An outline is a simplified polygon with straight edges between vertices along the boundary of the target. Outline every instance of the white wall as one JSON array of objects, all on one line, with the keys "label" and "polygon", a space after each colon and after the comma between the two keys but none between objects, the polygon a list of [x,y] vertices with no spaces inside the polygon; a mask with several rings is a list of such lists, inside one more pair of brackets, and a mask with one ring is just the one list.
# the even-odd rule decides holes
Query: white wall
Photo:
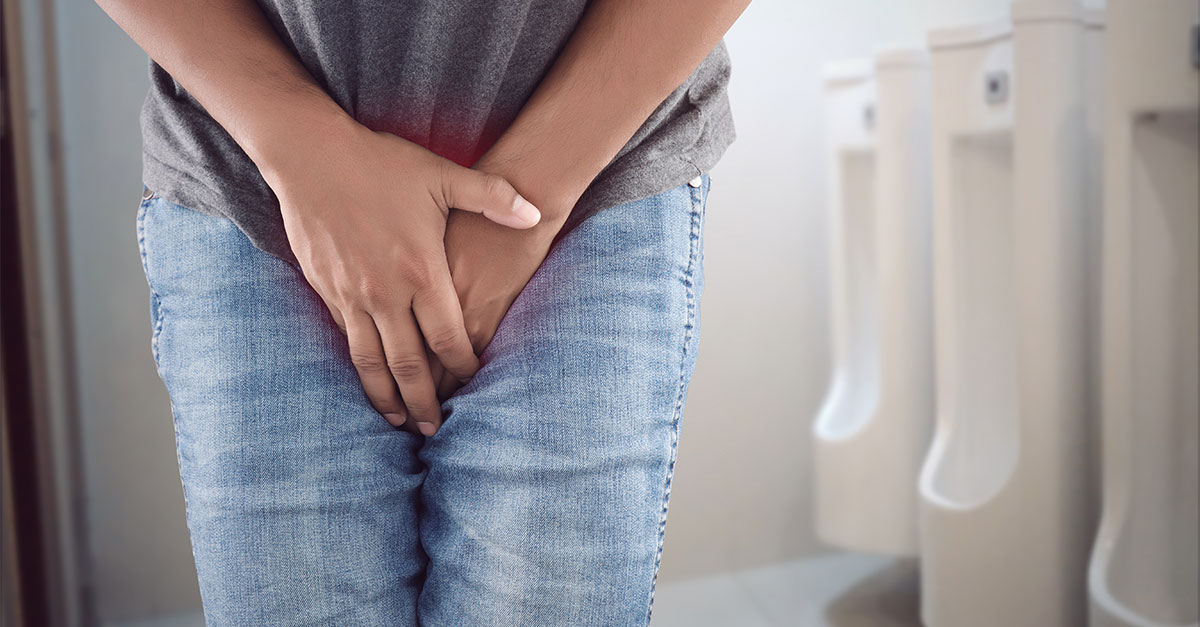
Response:
[{"label": "white wall", "polygon": [[83,456],[84,495],[96,606],[104,622],[198,608],[200,600],[183,511],[183,495],[177,466],[172,418],[166,392],[156,373],[150,349],[149,291],[141,268],[134,221],[141,193],[141,138],[137,115],[149,85],[145,54],[92,1],[60,0],[55,3],[55,39],[59,70],[64,174],[71,281],[80,405],[79,434]]},{"label": "white wall", "polygon": [[713,171],[705,234],[706,290],[701,302],[701,336],[696,373],[691,384],[682,430],[662,566],[663,580],[769,563],[823,551],[813,531],[810,425],[823,396],[830,372],[826,172],[824,160],[820,68],[826,61],[870,55],[877,45],[922,45],[926,29],[1006,17],[1009,3],[1005,0],[911,0],[902,3],[883,0],[756,0],[725,37],[733,63],[730,94],[738,138]]},{"label": "white wall", "polygon": [[[808,428],[828,380],[828,278],[819,67],[828,60],[868,54],[878,42],[921,43],[925,28],[1004,16],[1008,2],[1001,0],[911,0],[903,5],[885,0],[756,0],[726,37],[734,63],[731,97],[739,138],[713,172],[706,235],[706,291],[702,304],[700,355],[688,402],[671,504],[661,581],[786,559],[821,551],[812,534]],[[148,295],[136,246],[134,219],[140,188],[140,136],[136,116],[147,87],[144,54],[92,2],[57,1],[56,6],[71,267],[82,413],[80,419],[94,585],[101,618],[108,622],[200,606],[184,519],[169,404],[151,359]]]}]

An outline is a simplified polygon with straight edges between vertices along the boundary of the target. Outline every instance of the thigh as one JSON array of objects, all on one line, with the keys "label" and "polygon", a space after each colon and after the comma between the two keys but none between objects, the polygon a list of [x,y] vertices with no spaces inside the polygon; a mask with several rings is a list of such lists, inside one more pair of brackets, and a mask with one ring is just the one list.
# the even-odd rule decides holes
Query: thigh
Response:
[{"label": "thigh", "polygon": [[193,211],[156,197],[142,203],[137,218],[139,243],[151,295],[153,357],[170,396],[190,534],[207,625],[413,625],[425,561],[417,536],[419,492],[425,469],[415,455],[421,438],[390,426],[370,405],[348,356],[346,343],[320,299],[295,267],[254,247],[230,220]]},{"label": "thigh", "polygon": [[509,311],[483,355],[480,372],[444,404],[445,423],[419,451],[429,470],[422,490],[421,538],[430,560],[419,606],[421,625],[645,625],[648,621],[661,550],[681,415],[699,344],[698,307],[703,285],[701,233],[708,175],[699,189],[684,185],[655,196],[613,207],[588,218],[559,241]]}]

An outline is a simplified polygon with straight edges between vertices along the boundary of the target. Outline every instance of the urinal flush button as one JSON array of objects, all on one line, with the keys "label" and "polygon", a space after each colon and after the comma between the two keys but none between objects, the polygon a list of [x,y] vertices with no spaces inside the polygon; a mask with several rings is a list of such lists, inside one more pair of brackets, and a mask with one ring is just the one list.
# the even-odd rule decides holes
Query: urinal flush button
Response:
[{"label": "urinal flush button", "polygon": [[993,104],[999,104],[1007,101],[1009,92],[1009,76],[1007,72],[1003,71],[993,71],[985,74],[984,79],[984,98],[986,103]]}]

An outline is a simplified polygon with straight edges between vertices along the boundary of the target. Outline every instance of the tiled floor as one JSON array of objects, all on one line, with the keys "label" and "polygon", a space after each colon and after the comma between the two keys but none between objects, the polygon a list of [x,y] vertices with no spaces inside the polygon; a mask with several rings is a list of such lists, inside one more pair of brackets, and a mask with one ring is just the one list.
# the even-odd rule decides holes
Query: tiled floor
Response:
[{"label": "tiled floor", "polygon": [[[652,617],[652,627],[918,627],[917,574],[915,563],[859,554],[833,554],[729,574],[661,585],[657,588]],[[162,619],[121,624],[113,627],[204,627],[202,614],[196,613]]]},{"label": "tiled floor", "polygon": [[919,627],[916,561],[904,561],[858,554],[833,554],[756,569],[659,586],[652,615],[652,627]]}]

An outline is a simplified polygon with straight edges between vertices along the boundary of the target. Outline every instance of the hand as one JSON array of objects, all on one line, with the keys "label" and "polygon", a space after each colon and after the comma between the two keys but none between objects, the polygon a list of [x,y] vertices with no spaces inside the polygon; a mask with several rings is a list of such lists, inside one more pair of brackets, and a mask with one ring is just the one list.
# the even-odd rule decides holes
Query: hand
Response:
[{"label": "hand", "polygon": [[320,296],[348,341],[349,353],[371,403],[395,427],[413,417],[420,432],[430,436],[441,423],[441,410],[426,355],[425,343],[452,377],[468,380],[478,368],[446,260],[443,240],[450,207],[470,212],[486,222],[524,229],[536,225],[541,215],[502,177],[464,168],[396,135],[372,131],[348,118],[346,122],[308,131],[267,168],[259,167],[279,199],[286,233],[307,281]]},{"label": "hand", "polygon": [[[535,228],[518,232],[499,227],[475,214],[453,211],[449,217],[445,238],[445,250],[455,289],[458,295],[466,329],[476,354],[483,353],[512,304],[546,257],[553,239],[566,217],[565,212],[560,219],[545,219]],[[435,356],[430,355],[431,366],[439,398],[446,399],[466,382]]]}]

